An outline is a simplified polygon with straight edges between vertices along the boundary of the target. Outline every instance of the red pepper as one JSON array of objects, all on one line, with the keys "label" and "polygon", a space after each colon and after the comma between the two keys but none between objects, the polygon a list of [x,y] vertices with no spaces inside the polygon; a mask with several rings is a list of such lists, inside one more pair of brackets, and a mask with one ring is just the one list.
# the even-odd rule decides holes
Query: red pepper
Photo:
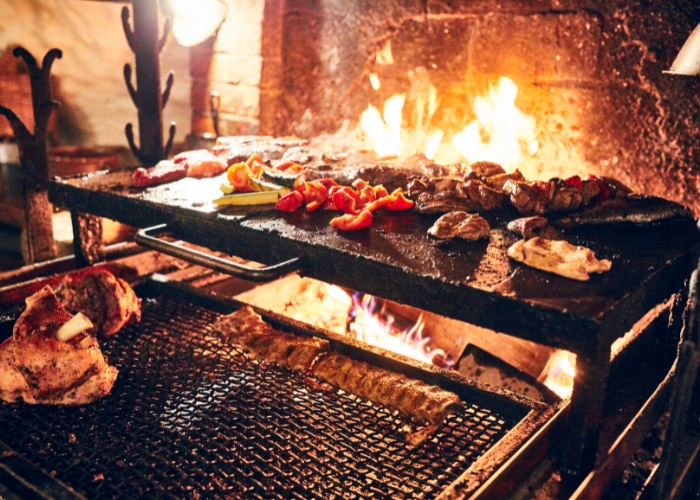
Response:
[{"label": "red pepper", "polygon": [[396,211],[405,210],[412,208],[414,204],[413,200],[406,198],[404,194],[400,188],[391,193],[396,199],[392,202],[385,205],[388,210],[392,210]]},{"label": "red pepper", "polygon": [[369,210],[373,212],[382,207],[387,206],[397,201],[395,195],[388,195],[377,199],[371,203],[365,206],[365,209]]},{"label": "red pepper", "polygon": [[365,186],[358,190],[359,196],[362,201],[366,204],[371,203],[377,199],[376,193],[373,187],[369,185],[365,185]]},{"label": "red pepper", "polygon": [[330,195],[330,193],[331,189],[335,186],[340,186],[337,182],[332,179],[328,178],[322,178],[324,179],[320,179],[313,181],[322,184],[328,191]]},{"label": "red pepper", "polygon": [[322,206],[328,197],[328,191],[324,185],[318,182],[306,182],[303,194],[307,205],[306,207],[308,212],[311,212]]},{"label": "red pepper", "polygon": [[281,171],[285,171],[297,163],[290,161],[281,161],[274,165],[274,168]]},{"label": "red pepper", "polygon": [[348,187],[342,187],[334,192],[332,197],[334,205],[339,209],[346,213],[353,214],[358,214],[364,205],[355,191]]},{"label": "red pepper", "polygon": [[382,185],[376,185],[378,186],[374,186],[374,193],[375,191],[376,198],[381,198],[389,195],[389,194],[386,188]]},{"label": "red pepper", "polygon": [[364,187],[368,185],[365,181],[359,178],[352,182],[352,187],[358,192],[360,192]]},{"label": "red pepper", "polygon": [[611,194],[611,190],[609,186],[600,178],[591,174],[588,176],[589,180],[595,181],[598,186],[601,192],[591,200],[591,204],[597,204],[605,201],[610,198]]},{"label": "red pepper", "polygon": [[368,210],[363,210],[358,214],[347,214],[335,218],[330,221],[330,224],[338,228],[338,229],[346,231],[357,230],[369,227],[372,222],[372,212]]},{"label": "red pepper", "polygon": [[251,173],[247,163],[237,163],[230,166],[227,170],[227,177],[235,192],[248,192],[252,191],[252,187],[250,185],[250,177]]},{"label": "red pepper", "polygon": [[575,175],[573,176],[563,180],[563,182],[567,185],[576,187],[578,191],[581,191],[582,187],[582,181],[580,177],[581,176]]},{"label": "red pepper", "polygon": [[278,200],[275,206],[277,210],[292,212],[296,211],[302,204],[304,200],[304,196],[297,191],[292,191]]}]

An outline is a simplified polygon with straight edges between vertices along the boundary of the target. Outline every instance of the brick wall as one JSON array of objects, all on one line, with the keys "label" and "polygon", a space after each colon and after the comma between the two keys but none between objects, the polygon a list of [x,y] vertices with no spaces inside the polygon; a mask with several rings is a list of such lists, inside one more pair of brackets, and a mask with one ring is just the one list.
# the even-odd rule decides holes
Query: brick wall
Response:
[{"label": "brick wall", "polygon": [[192,133],[213,132],[213,124],[210,111],[210,91],[217,90],[220,95],[220,131],[222,135],[234,135],[257,134],[259,130],[260,100],[260,87],[262,68],[262,25],[265,0],[225,0],[229,9],[226,19],[220,28],[216,37],[191,49],[190,71],[192,79],[191,101],[192,109]]}]

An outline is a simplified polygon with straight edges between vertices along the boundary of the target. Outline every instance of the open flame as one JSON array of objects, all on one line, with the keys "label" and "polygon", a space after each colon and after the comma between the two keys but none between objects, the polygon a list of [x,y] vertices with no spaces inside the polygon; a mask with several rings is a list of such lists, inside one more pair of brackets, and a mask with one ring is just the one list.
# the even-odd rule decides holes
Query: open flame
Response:
[{"label": "open flame", "polygon": [[552,355],[543,372],[542,381],[545,385],[563,399],[570,397],[572,393],[574,383],[575,373],[576,355],[567,351],[561,350]]},{"label": "open flame", "polygon": [[351,314],[354,318],[349,327],[349,331],[359,340],[420,361],[449,368],[455,362],[441,349],[431,347],[431,339],[423,334],[425,324],[421,315],[414,325],[402,331],[395,326],[395,317],[387,311],[385,305],[379,306],[379,301],[370,295],[366,295],[360,300],[359,295],[353,298],[355,306]]},{"label": "open flame", "polygon": [[471,122],[460,132],[453,137],[453,145],[471,163],[482,160],[495,162],[510,170],[517,168],[521,155],[521,143],[523,143],[529,154],[534,155],[539,147],[535,134],[535,118],[522,113],[515,105],[518,88],[514,82],[506,77],[501,77],[495,86],[489,86],[488,96],[475,98],[474,108],[477,119]]},{"label": "open flame", "polygon": [[[474,110],[477,117],[453,136],[450,144],[443,144],[444,131],[431,125],[431,121],[439,105],[436,88],[431,84],[426,72],[420,68],[408,74],[413,84],[409,93],[409,101],[413,103],[411,114],[413,129],[403,128],[403,109],[407,99],[406,94],[395,94],[384,103],[383,115],[371,103],[360,117],[360,127],[379,157],[406,156],[421,152],[429,159],[434,160],[441,145],[444,150],[443,159],[461,157],[472,163],[479,161],[493,161],[512,171],[518,167],[523,151],[532,156],[539,150],[539,144],[535,136],[536,122],[534,117],[527,115],[515,106],[518,89],[517,85],[507,77],[500,77],[495,85],[490,85],[487,95],[475,97]],[[377,73],[370,73],[369,78],[373,89],[378,90],[382,87]]]}]

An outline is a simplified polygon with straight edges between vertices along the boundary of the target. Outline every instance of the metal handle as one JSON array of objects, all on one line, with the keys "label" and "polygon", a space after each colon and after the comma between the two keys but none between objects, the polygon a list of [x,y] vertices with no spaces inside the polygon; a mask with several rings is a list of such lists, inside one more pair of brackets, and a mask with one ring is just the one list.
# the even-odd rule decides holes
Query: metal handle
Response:
[{"label": "metal handle", "polygon": [[252,281],[268,281],[282,277],[289,274],[300,272],[301,268],[301,262],[299,258],[294,258],[281,263],[260,268],[254,268],[240,264],[192,249],[183,247],[157,238],[164,236],[172,236],[172,231],[166,223],[141,230],[134,237],[135,242],[143,246],[183,260],[191,263],[203,266],[222,273]]}]

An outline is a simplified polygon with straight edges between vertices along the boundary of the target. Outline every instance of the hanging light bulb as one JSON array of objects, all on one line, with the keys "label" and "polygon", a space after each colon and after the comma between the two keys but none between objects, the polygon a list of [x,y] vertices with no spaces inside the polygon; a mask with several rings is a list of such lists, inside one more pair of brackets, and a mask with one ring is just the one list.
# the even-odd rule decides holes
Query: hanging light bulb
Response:
[{"label": "hanging light bulb", "polygon": [[224,21],[228,8],[222,0],[171,0],[171,6],[174,14],[173,25],[173,35],[180,45],[190,47],[199,44],[212,36]]}]

